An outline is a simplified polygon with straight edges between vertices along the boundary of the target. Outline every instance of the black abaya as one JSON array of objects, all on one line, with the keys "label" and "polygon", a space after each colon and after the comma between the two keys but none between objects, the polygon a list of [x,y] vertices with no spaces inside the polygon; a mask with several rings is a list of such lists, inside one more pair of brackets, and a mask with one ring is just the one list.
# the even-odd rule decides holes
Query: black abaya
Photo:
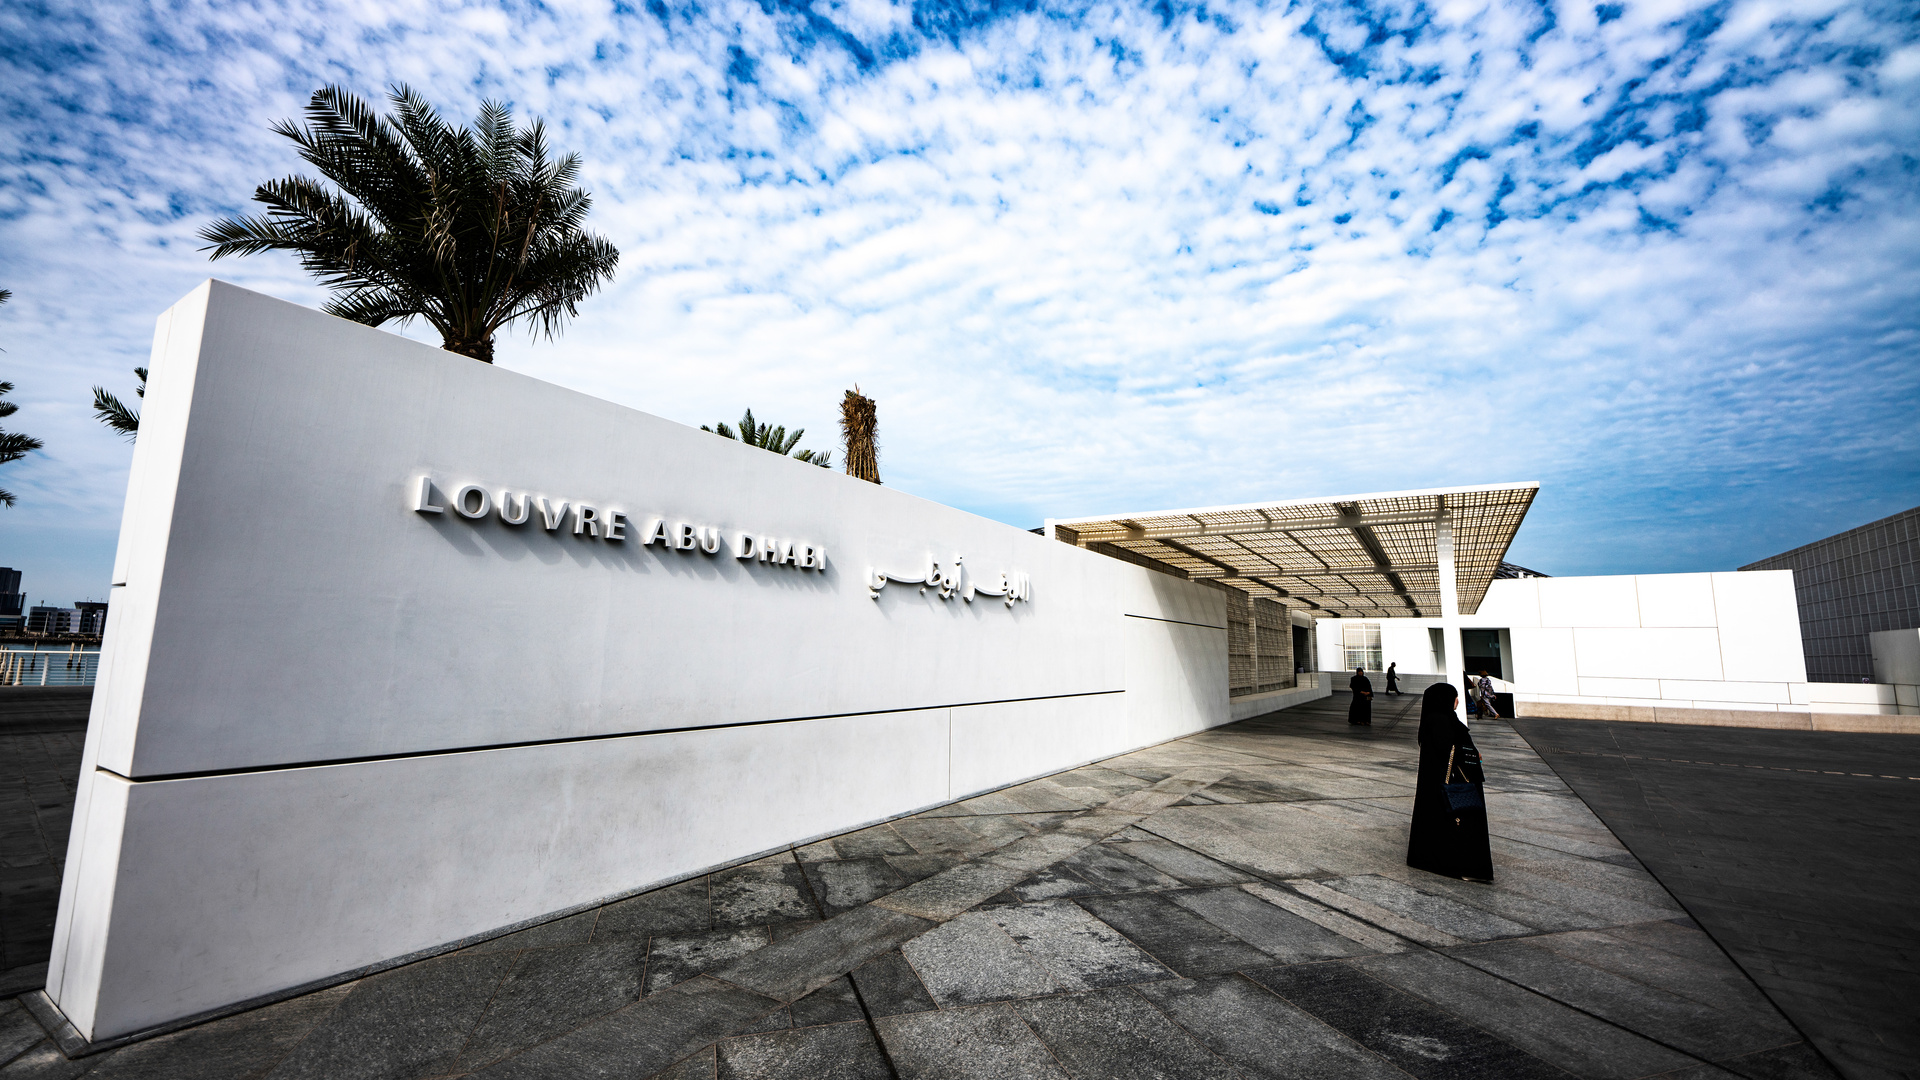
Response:
[{"label": "black abaya", "polygon": [[1349,713],[1349,724],[1354,725],[1371,725],[1371,706],[1372,690],[1370,680],[1362,673],[1357,673],[1350,681],[1352,696]]},{"label": "black abaya", "polygon": [[1424,696],[1419,734],[1420,756],[1407,859],[1408,866],[1451,877],[1491,881],[1492,873],[1487,819],[1484,808],[1453,809],[1444,788],[1451,771],[1453,780],[1483,785],[1484,776],[1471,735],[1453,711],[1458,692],[1452,685],[1443,683],[1429,687]]}]

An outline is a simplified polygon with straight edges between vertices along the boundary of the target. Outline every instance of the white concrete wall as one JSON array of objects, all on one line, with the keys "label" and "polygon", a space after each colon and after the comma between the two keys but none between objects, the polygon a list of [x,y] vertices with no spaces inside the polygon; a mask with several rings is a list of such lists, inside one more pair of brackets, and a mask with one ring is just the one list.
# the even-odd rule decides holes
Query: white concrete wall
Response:
[{"label": "white concrete wall", "polygon": [[[374,330],[211,281],[160,318],[116,562],[111,612],[80,784],[47,991],[84,1035],[103,1040],[278,992],[1226,721],[1225,608],[1216,592]],[[632,522],[622,543],[540,525],[415,512],[416,476],[436,478],[441,502],[467,482],[626,512]],[[641,543],[652,516],[825,546],[827,569],[805,570]],[[870,599],[865,567],[905,573],[957,552],[981,583],[1006,570],[1030,576],[1030,602],[949,599],[895,582]]]}]

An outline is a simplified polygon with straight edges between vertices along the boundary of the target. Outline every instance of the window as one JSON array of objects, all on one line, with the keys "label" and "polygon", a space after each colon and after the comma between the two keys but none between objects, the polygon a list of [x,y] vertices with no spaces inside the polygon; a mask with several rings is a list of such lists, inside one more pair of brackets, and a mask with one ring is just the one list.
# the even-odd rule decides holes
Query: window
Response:
[{"label": "window", "polygon": [[1377,671],[1383,669],[1383,664],[1380,623],[1349,623],[1343,625],[1343,640],[1346,670],[1361,668]]}]

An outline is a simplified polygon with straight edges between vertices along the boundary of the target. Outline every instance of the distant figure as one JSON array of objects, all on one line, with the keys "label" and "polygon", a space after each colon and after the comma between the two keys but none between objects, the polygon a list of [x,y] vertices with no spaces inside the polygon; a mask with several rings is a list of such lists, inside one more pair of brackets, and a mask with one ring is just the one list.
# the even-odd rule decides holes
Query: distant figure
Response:
[{"label": "distant figure", "polygon": [[1371,726],[1371,701],[1373,694],[1370,680],[1365,676],[1363,668],[1356,668],[1354,677],[1350,681],[1352,696],[1349,713],[1349,725]]},{"label": "distant figure", "polygon": [[1385,673],[1387,684],[1387,694],[1397,696],[1402,692],[1398,689],[1397,671],[1397,662],[1392,662]]},{"label": "distant figure", "polygon": [[1486,670],[1481,670],[1475,691],[1480,705],[1480,715],[1484,718],[1500,718],[1495,705],[1495,692]]},{"label": "distant figure", "polygon": [[1432,684],[1424,693],[1419,734],[1420,755],[1407,858],[1408,866],[1461,880],[1492,883],[1492,872],[1481,760],[1470,734],[1455,712],[1459,702],[1458,690],[1449,683]]}]

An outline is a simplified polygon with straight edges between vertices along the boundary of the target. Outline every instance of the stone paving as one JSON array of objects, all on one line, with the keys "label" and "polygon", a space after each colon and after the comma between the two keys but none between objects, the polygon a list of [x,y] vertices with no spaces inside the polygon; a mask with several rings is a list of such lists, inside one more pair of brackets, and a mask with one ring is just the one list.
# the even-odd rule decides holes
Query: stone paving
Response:
[{"label": "stone paving", "polygon": [[1497,884],[1443,880],[1403,865],[1415,761],[1413,699],[1381,699],[1373,730],[1348,729],[1341,695],[826,840],[338,987],[71,1062],[13,1001],[0,1004],[1,1077],[432,1077],[835,1078],[1363,1078],[1832,1076],[1815,1051],[1511,728],[1492,722],[1475,730],[1486,760]]},{"label": "stone paving", "polygon": [[1844,1075],[1859,1079],[1920,1076],[1920,873],[1920,743],[1914,736],[1693,727],[1572,720],[1520,720],[1515,725],[1596,813],[1617,833]]},{"label": "stone paving", "polygon": [[0,999],[44,985],[85,731],[90,692],[0,689],[0,793]]}]

